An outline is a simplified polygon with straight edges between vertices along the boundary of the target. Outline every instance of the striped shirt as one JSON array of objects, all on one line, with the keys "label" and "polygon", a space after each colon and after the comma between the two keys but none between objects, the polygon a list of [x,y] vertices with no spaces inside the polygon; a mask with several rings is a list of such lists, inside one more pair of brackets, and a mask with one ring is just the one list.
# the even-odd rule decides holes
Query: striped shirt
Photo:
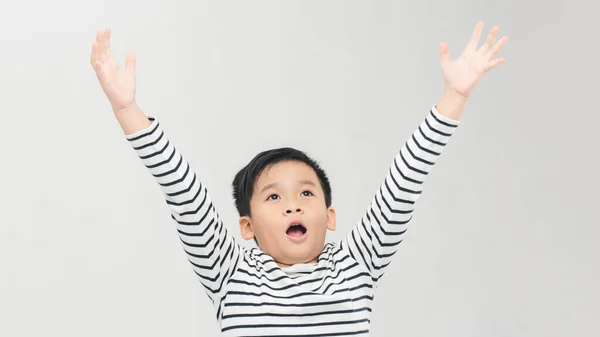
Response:
[{"label": "striped shirt", "polygon": [[340,242],[327,243],[319,255],[316,263],[296,265],[284,268],[278,266],[273,259],[258,248],[247,248],[238,244],[221,220],[209,193],[194,170],[168,139],[156,118],[148,115],[151,125],[147,128],[126,136],[131,146],[157,182],[163,194],[182,245],[193,270],[213,305],[222,336],[369,336],[371,309],[375,291],[403,238],[417,201],[421,195],[424,182],[460,122],[441,115],[434,106],[396,155],[385,178],[363,216]]}]

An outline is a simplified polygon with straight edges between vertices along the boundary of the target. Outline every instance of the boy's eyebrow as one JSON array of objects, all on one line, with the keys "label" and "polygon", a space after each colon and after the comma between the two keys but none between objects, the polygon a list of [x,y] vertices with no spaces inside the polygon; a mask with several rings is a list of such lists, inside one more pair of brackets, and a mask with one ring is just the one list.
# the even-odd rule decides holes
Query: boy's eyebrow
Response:
[{"label": "boy's eyebrow", "polygon": [[[309,180],[299,180],[298,182],[303,185],[310,185],[316,187],[316,185],[313,181]],[[260,193],[262,193],[270,188],[271,188],[278,185],[277,181],[276,183],[272,183],[265,186],[261,189]]]}]

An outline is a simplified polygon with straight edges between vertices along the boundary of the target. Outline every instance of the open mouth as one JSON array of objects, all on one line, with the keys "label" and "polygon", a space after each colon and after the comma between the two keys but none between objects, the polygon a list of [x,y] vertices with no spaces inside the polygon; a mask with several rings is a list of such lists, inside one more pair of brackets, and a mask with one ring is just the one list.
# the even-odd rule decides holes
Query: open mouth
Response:
[{"label": "open mouth", "polygon": [[303,236],[306,232],[307,231],[305,227],[301,224],[293,224],[287,229],[286,234],[289,236],[295,237],[299,237]]}]

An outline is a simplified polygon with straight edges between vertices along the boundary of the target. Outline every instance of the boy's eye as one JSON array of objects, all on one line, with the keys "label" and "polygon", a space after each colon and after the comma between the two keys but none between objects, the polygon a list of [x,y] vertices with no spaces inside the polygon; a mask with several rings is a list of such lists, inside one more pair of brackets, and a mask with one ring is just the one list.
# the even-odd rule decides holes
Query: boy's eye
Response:
[{"label": "boy's eye", "polygon": [[[310,196],[314,194],[310,191],[307,190],[302,192],[302,196]],[[279,197],[277,194],[272,194],[266,199],[269,200],[274,200]],[[273,197],[275,198],[272,198]]]}]

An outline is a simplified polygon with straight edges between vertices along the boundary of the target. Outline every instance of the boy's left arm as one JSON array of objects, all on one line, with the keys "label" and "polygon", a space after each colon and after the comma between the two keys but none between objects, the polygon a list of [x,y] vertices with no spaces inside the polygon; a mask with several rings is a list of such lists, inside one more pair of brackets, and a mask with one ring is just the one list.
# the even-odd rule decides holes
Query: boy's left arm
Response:
[{"label": "boy's left arm", "polygon": [[485,73],[506,60],[503,58],[495,59],[502,46],[508,40],[505,36],[493,45],[499,27],[493,27],[484,45],[477,50],[477,46],[483,25],[481,20],[476,26],[468,45],[458,60],[450,61],[447,43],[440,44],[440,63],[446,86],[441,98],[431,109],[424,120],[408,139],[395,157],[384,181],[375,195],[364,216],[342,242],[342,247],[347,250],[354,260],[368,270],[376,286],[403,238],[417,202],[421,195],[425,181],[452,136],[460,124],[459,120],[464,110],[469,97]]}]

